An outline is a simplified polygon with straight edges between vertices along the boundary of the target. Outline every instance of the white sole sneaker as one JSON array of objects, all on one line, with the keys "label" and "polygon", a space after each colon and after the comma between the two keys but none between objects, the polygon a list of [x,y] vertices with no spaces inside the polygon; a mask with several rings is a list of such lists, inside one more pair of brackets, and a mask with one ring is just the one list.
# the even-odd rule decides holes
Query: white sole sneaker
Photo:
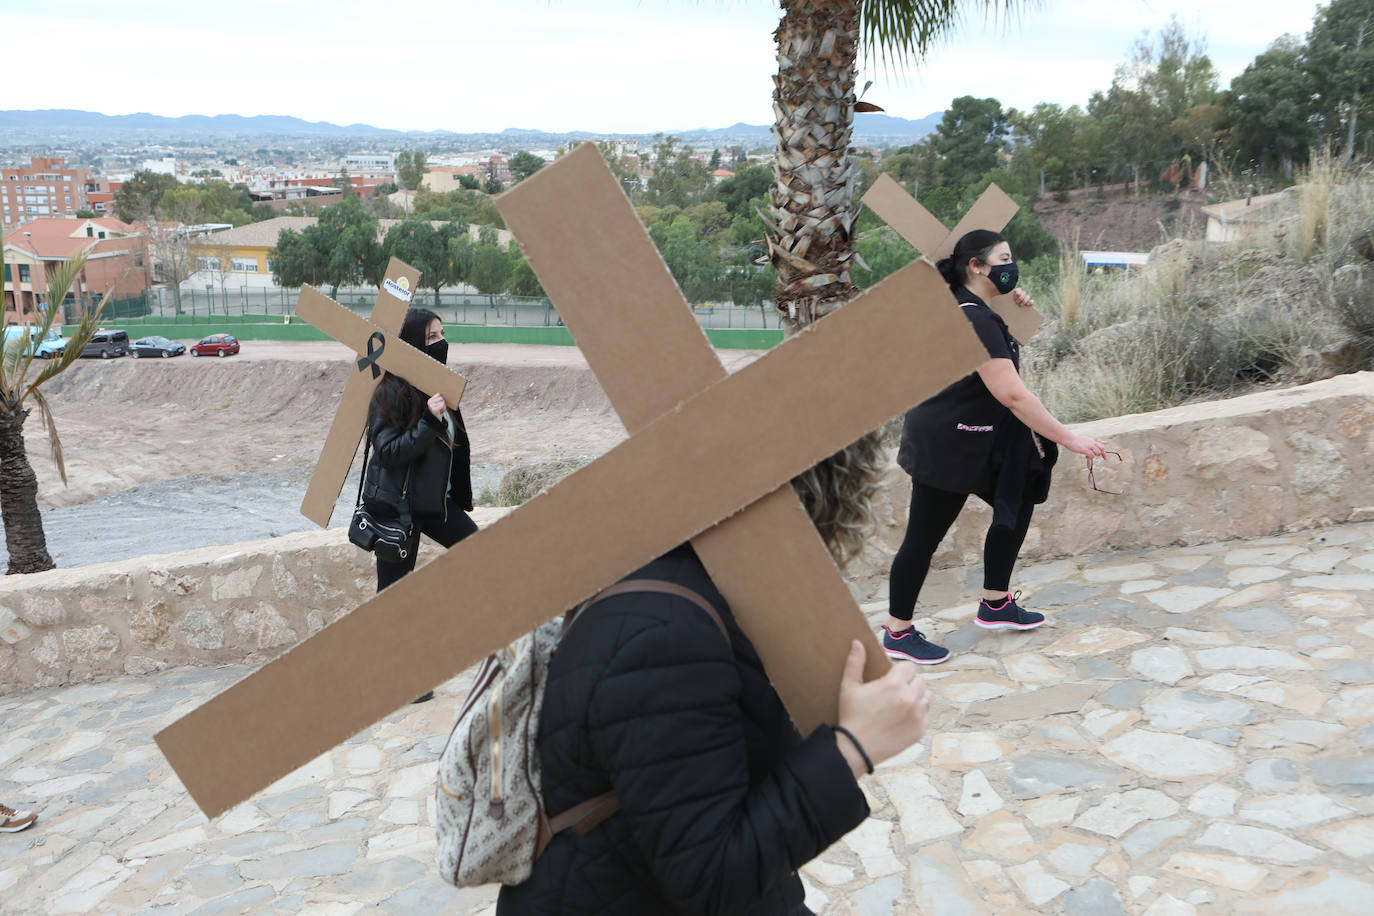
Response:
[{"label": "white sole sneaker", "polygon": [[1043,625],[1047,621],[1043,620],[1028,624],[1020,624],[1009,621],[1004,621],[984,622],[982,619],[975,617],[975,624],[981,628],[991,630],[1002,629],[1031,630]]},{"label": "white sole sneaker", "polygon": [[884,648],[884,652],[891,659],[912,662],[917,664],[930,665],[939,664],[945,662],[952,656],[948,653],[941,658],[929,660],[917,659],[905,654]]}]

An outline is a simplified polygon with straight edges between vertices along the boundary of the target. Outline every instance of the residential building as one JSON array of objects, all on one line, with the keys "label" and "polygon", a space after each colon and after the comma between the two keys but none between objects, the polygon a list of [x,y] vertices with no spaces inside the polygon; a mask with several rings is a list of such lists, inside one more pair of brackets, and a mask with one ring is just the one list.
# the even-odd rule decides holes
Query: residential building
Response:
[{"label": "residential building", "polygon": [[73,215],[79,210],[89,208],[86,196],[92,178],[89,169],[69,168],[62,158],[32,157],[30,167],[6,166],[0,172],[0,225],[7,227],[38,218]]},{"label": "residential building", "polygon": [[430,166],[420,182],[425,189],[437,193],[445,193],[460,189],[462,176],[473,176],[478,179],[479,187],[485,184],[488,173],[485,167],[474,165],[465,165],[461,166]]},{"label": "residential building", "polygon": [[203,289],[207,287],[258,288],[276,287],[271,273],[270,254],[283,230],[290,229],[298,232],[317,223],[317,218],[282,216],[190,239],[188,248],[193,260],[194,272],[181,285],[183,289]]},{"label": "residential building", "polygon": [[341,167],[351,172],[366,172],[383,173],[387,175],[394,175],[395,169],[394,158],[393,154],[353,154],[341,158]]},{"label": "residential building", "polygon": [[110,217],[92,219],[40,218],[23,224],[5,233],[3,242],[5,255],[3,306],[5,324],[26,324],[41,320],[41,305],[46,303],[49,276],[59,263],[89,248],[85,266],[73,287],[72,294],[79,301],[97,301],[107,293],[115,297],[133,296],[148,288],[150,276],[147,255],[147,241],[138,227]]}]

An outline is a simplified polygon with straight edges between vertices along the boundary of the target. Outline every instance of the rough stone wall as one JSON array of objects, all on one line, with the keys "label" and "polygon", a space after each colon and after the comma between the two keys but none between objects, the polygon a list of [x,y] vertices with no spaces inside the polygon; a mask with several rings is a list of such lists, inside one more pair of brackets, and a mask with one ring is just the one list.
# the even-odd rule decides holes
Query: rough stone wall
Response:
[{"label": "rough stone wall", "polygon": [[[1026,559],[1260,536],[1291,529],[1374,518],[1374,373],[1360,373],[1303,386],[1084,425],[1080,428],[1122,453],[1122,463],[1110,462],[1096,474],[1099,487],[1125,492],[1116,496],[1089,491],[1082,458],[1062,456],[1049,502],[1038,511],[1022,555]],[[251,543],[0,579],[0,692],[124,674],[147,673],[168,666],[261,663],[286,650],[368,599],[376,585],[370,557],[350,545],[342,528]],[[879,531],[848,571],[852,578],[871,584],[882,580],[905,528],[910,483],[894,465],[878,509]],[[939,566],[978,564],[990,510],[973,498],[935,558]],[[474,513],[479,525],[488,525],[507,510],[484,509]],[[422,563],[439,552],[425,542]]]}]

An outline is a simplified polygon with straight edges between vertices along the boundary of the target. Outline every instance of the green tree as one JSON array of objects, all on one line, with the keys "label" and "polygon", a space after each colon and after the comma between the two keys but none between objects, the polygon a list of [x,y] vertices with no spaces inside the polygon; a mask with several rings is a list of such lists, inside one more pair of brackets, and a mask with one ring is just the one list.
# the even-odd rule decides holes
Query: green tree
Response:
[{"label": "green tree", "polygon": [[345,198],[322,212],[317,223],[300,231],[282,230],[271,255],[273,277],[283,287],[295,287],[305,283],[316,285],[323,283],[331,286],[331,296],[337,296],[338,286],[365,283],[379,286],[385,270],[386,259],[378,239],[378,223],[356,196]]},{"label": "green tree", "polygon": [[692,149],[688,147],[678,147],[678,137],[659,134],[655,136],[653,173],[646,183],[647,202],[656,205],[674,205],[685,208],[710,187],[710,175],[705,166],[692,158]]},{"label": "green tree", "polygon": [[1334,140],[1344,133],[1346,163],[1353,160],[1360,116],[1369,103],[1366,89],[1374,79],[1374,2],[1370,0],[1332,0],[1326,5],[1318,8],[1307,44],[1307,69],[1328,136]]},{"label": "green tree", "polygon": [[1005,149],[1010,126],[1000,103],[994,98],[977,99],[971,96],[963,96],[953,100],[943,116],[929,147],[942,161],[939,171],[940,182],[949,187],[961,187],[977,179],[997,165],[1001,154]]},{"label": "green tree", "polygon": [[511,270],[508,290],[512,295],[530,297],[546,297],[546,294],[532,268],[528,263],[517,243],[511,241],[508,247],[508,257],[511,265]]},{"label": "green tree", "polygon": [[490,227],[482,227],[479,231],[479,239],[474,252],[471,268],[468,277],[468,282],[476,288],[478,292],[489,296],[489,300],[494,304],[496,295],[505,291],[511,277],[512,264],[507,251],[498,244],[496,230]]},{"label": "green tree", "polygon": [[386,254],[399,258],[421,272],[419,287],[434,289],[434,303],[438,307],[440,290],[454,281],[449,242],[460,234],[466,237],[466,227],[449,221],[437,229],[427,220],[412,219],[394,225],[387,233],[384,246]]},{"label": "green tree", "polygon": [[494,175],[489,175],[482,189],[489,195],[494,195],[502,193],[505,189],[504,184]]},{"label": "green tree", "polygon": [[176,188],[179,183],[175,176],[141,169],[122,183],[120,190],[115,193],[112,204],[117,217],[125,222],[134,222],[148,219],[154,214],[163,194],[167,191]]},{"label": "green tree", "polygon": [[764,166],[748,166],[729,178],[714,186],[711,193],[713,198],[723,203],[731,216],[752,215],[752,202],[766,195],[773,179],[771,170]]},{"label": "green tree", "polygon": [[538,156],[523,150],[514,154],[509,161],[508,166],[516,183],[524,180],[535,173],[545,165],[544,160]]},{"label": "green tree", "polygon": [[[65,486],[67,481],[61,443],[47,398],[42,394],[41,386],[73,365],[98,328],[108,292],[94,308],[86,310],[74,332],[69,336],[63,355],[52,359],[36,375],[31,377],[36,346],[51,328],[72,287],[84,269],[88,251],[81,252],[45,273],[47,307],[43,312],[43,319],[32,334],[22,332],[6,337],[0,359],[0,515],[3,519],[9,563],[8,574],[33,573],[55,568],[55,564],[47,548],[42,519],[37,503],[37,479],[27,454],[23,428],[33,406],[37,406],[46,428],[51,456]],[[0,248],[0,268],[4,268],[4,251]]]},{"label": "green tree", "polygon": [[[1207,55],[1205,38],[1190,36],[1174,16],[1153,38],[1146,32],[1134,43],[1129,60],[1118,67],[1111,86],[1105,94],[1095,93],[1088,111],[1099,119],[1110,118],[1116,136],[1114,155],[1128,166],[1138,192],[1141,173],[1156,177],[1190,147],[1196,148],[1200,138],[1180,136],[1179,130],[1190,110],[1201,105],[1213,106],[1220,98],[1216,71]],[[1215,114],[1194,118],[1193,125],[1216,120]]]},{"label": "green tree", "polygon": [[460,188],[468,190],[480,190],[481,183],[478,177],[473,174],[463,174],[458,177]]},{"label": "green tree", "polygon": [[395,169],[398,183],[403,190],[418,190],[422,185],[423,177],[428,171],[425,153],[421,151],[411,152],[406,149],[397,154],[395,161]]}]

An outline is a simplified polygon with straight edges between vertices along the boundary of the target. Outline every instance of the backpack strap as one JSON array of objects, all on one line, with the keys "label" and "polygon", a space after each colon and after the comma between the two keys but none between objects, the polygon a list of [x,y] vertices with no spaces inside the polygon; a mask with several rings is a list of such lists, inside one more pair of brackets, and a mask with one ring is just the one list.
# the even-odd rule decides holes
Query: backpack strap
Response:
[{"label": "backpack strap", "polygon": [[732,644],[726,627],[718,611],[703,597],[694,591],[678,584],[662,580],[650,579],[632,579],[619,582],[599,592],[566,617],[563,631],[564,635],[585,610],[605,599],[623,594],[648,592],[666,594],[681,598],[694,604],[705,612],[719,630],[729,646]]},{"label": "backpack strap", "polygon": [[[554,836],[570,828],[579,835],[584,835],[594,829],[620,809],[620,802],[615,792],[610,791],[584,801],[550,819],[540,807],[540,822],[536,842],[535,856],[537,860]],[[681,598],[694,604],[706,613],[726,640],[727,646],[732,646],[728,631],[718,611],[703,597],[694,591],[678,584],[662,580],[646,579],[632,579],[617,583],[601,591],[566,616],[563,631],[564,636],[577,619],[591,606],[613,596],[634,593],[661,593]]]}]

